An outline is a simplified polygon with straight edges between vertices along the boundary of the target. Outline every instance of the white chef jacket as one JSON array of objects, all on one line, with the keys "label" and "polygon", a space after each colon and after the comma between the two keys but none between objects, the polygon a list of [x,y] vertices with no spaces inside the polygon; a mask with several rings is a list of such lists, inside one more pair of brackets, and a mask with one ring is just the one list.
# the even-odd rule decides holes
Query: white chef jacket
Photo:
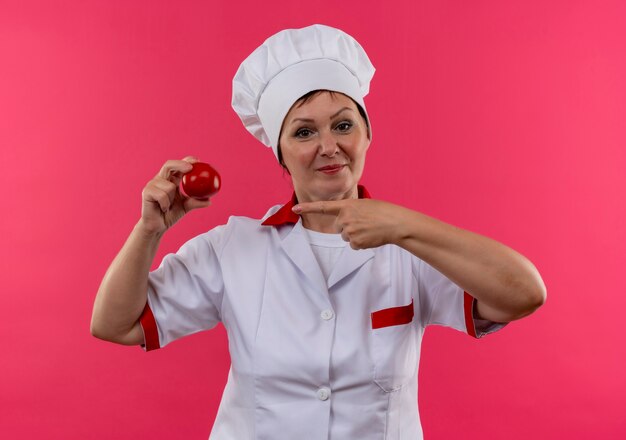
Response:
[{"label": "white chef jacket", "polygon": [[[145,351],[160,348],[181,337],[212,328],[221,321],[228,333],[231,368],[209,440],[392,440],[414,440],[423,438],[417,402],[417,375],[422,337],[428,324],[448,326],[477,338],[500,329],[507,324],[474,319],[474,298],[424,261],[395,245],[359,250],[345,247],[328,279],[324,277],[309,245],[300,217],[290,210],[296,201],[295,194],[287,205],[272,207],[262,220],[233,216],[228,222],[190,240],[174,254],[167,254],[159,268],[149,274],[148,301],[140,320],[145,336]],[[359,185],[359,197],[370,197],[365,188]]]}]

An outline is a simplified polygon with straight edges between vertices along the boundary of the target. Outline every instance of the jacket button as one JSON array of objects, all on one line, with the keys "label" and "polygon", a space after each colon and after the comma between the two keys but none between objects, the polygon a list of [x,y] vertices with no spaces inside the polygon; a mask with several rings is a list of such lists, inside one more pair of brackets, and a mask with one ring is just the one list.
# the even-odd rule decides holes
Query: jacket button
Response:
[{"label": "jacket button", "polygon": [[317,391],[317,395],[318,399],[324,401],[328,399],[330,395],[330,390],[327,388],[321,388]]},{"label": "jacket button", "polygon": [[333,318],[334,314],[332,310],[327,309],[321,312],[321,318],[325,320],[331,320],[329,319]]}]

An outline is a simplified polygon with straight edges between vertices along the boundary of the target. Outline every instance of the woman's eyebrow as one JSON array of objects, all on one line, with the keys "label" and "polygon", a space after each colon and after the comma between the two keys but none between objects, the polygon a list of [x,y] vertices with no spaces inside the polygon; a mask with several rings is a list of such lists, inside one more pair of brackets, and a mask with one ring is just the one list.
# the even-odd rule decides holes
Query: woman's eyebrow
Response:
[{"label": "woman's eyebrow", "polygon": [[[292,124],[299,121],[302,122],[308,122],[306,123],[316,122],[312,119],[306,118],[296,118],[291,121],[291,125]],[[346,110],[353,111],[350,107],[344,107],[338,111],[334,114],[329,117],[331,120],[337,116],[341,113]]]},{"label": "woman's eyebrow", "polygon": [[291,125],[292,124],[299,121],[304,122],[310,123],[311,122],[316,122],[312,119],[302,118],[296,118],[291,121]]},{"label": "woman's eyebrow", "polygon": [[334,118],[344,111],[346,110],[353,111],[351,108],[347,107],[344,107],[338,111],[329,118],[329,119],[333,119]]}]

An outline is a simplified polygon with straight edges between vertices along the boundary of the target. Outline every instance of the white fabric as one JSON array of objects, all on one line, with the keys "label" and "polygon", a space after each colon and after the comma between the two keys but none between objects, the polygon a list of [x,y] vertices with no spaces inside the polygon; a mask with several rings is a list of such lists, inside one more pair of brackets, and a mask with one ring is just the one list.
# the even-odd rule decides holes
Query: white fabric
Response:
[{"label": "white fabric", "polygon": [[354,38],[342,31],[328,26],[316,24],[305,28],[284,30],[270,37],[242,62],[233,79],[232,106],[248,131],[265,145],[272,148],[276,157],[280,131],[284,118],[295,101],[308,92],[321,89],[341,92],[352,98],[366,110],[363,98],[369,91],[369,85],[375,70],[364,50]]},{"label": "white fabric", "polygon": [[305,229],[312,251],[318,262],[326,280],[328,280],[337,260],[348,243],[341,238],[341,234],[323,233],[307,229]]},{"label": "white fabric", "polygon": [[[326,281],[314,256],[301,223],[276,227],[260,225],[262,221],[243,217],[231,217],[226,225],[220,226],[189,241],[175,254],[169,254],[149,277],[148,303],[156,320],[161,348],[181,337],[211,328],[221,321],[227,331],[232,363],[210,440],[282,440],[305,439],[414,440],[423,438],[418,412],[417,377],[421,343],[425,328],[431,324],[444,325],[465,333],[463,290],[433,268],[397,246],[387,245],[375,249],[355,250],[346,246]],[[370,313],[383,309],[411,304],[412,300],[415,316],[412,323],[372,329]],[[490,332],[502,328],[504,324],[492,324]]]}]

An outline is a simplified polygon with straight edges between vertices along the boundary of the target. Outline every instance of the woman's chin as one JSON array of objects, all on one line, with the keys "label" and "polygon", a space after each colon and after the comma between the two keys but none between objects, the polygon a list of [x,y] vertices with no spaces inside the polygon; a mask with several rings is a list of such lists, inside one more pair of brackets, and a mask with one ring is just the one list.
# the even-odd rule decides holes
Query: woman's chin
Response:
[{"label": "woman's chin", "polygon": [[345,182],[338,182],[331,184],[327,181],[324,185],[320,185],[318,189],[317,194],[319,200],[337,200],[350,198],[354,198],[358,197],[357,183]]}]

